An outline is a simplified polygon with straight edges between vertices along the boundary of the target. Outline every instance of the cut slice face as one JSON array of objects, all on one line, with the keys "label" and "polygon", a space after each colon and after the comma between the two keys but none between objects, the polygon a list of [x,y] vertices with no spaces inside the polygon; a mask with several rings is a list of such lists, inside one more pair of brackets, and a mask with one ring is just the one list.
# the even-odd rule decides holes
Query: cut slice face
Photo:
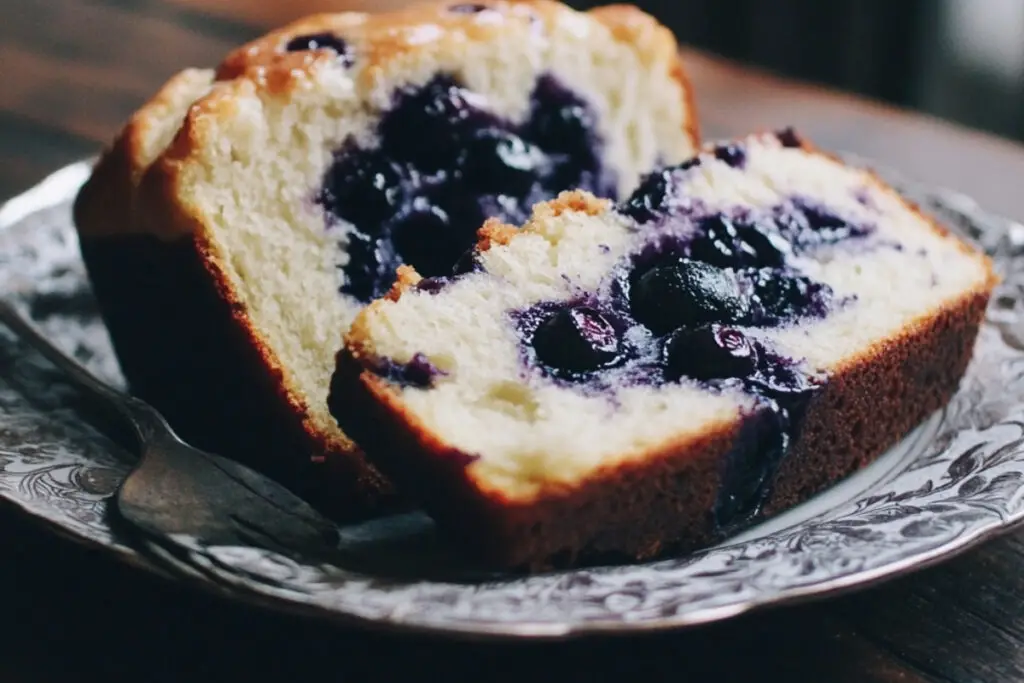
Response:
[{"label": "cut slice face", "polygon": [[446,278],[424,278],[406,269],[391,295],[370,305],[355,321],[338,361],[330,399],[337,418],[385,471],[420,497],[439,523],[480,554],[504,565],[542,565],[553,558],[605,551],[646,558],[672,547],[701,545],[805,498],[879,455],[951,395],[964,371],[994,279],[988,260],[928,219],[872,174],[843,165],[787,132],[754,136],[710,148],[698,157],[649,176],[632,196],[617,205],[579,191],[538,206],[522,231],[490,221],[469,266]]},{"label": "cut slice face", "polygon": [[411,264],[426,275],[446,273],[475,242],[477,228],[489,216],[521,224],[535,203],[577,187],[614,200],[626,196],[652,167],[690,157],[698,142],[690,91],[671,32],[641,10],[625,6],[578,12],[561,3],[488,1],[471,5],[436,1],[396,12],[324,14],[304,19],[237,49],[196,87],[178,88],[172,112],[149,105],[136,119],[133,130],[159,130],[137,146],[134,133],[113,148],[79,197],[76,208],[82,251],[132,389],[162,410],[187,440],[238,458],[265,457],[304,470],[331,495],[360,507],[395,493],[338,428],[325,406],[339,332],[367,302],[389,291],[399,264]]}]

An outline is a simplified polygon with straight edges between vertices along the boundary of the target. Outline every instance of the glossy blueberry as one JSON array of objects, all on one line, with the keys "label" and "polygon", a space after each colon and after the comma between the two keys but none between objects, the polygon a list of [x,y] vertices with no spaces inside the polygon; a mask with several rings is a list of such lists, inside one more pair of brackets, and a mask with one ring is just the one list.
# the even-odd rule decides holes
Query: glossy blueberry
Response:
[{"label": "glossy blueberry", "polygon": [[356,154],[347,156],[333,165],[327,175],[320,199],[322,204],[335,215],[355,225],[368,234],[377,234],[382,226],[395,212],[403,201],[408,180],[400,166],[384,159]]},{"label": "glossy blueberry", "polygon": [[448,214],[441,208],[419,197],[410,209],[395,220],[392,230],[392,242],[402,262],[412,265],[420,274],[428,277],[432,276],[447,275],[451,270],[451,265],[458,256],[461,246],[458,241],[453,239]]},{"label": "glossy blueberry", "polygon": [[329,213],[355,227],[342,290],[359,298],[388,291],[397,266],[406,261],[427,277],[450,276],[472,266],[472,258],[459,265],[455,264],[476,241],[476,231],[489,216],[514,224],[525,222],[534,203],[552,198],[563,190],[579,187],[613,199],[617,188],[613,178],[603,167],[593,111],[580,98],[548,76],[539,79],[532,94],[530,118],[520,126],[489,113],[486,104],[449,75],[439,74],[424,84],[400,90],[377,128],[378,145],[364,149],[349,141],[337,153],[317,198]]},{"label": "glossy blueberry", "polygon": [[824,315],[827,311],[828,301],[831,295],[831,289],[825,284],[816,282],[808,277],[771,269],[762,269],[755,273],[753,279],[755,297],[762,307],[765,316],[778,320],[785,320],[808,315]]},{"label": "glossy blueberry", "polygon": [[719,213],[702,220],[699,226],[698,236],[691,244],[690,254],[692,258],[725,268],[734,268],[780,266],[784,264],[790,249],[789,244],[769,227],[764,227],[744,221],[733,220]]},{"label": "glossy blueberry", "polygon": [[366,302],[383,294],[390,288],[390,279],[387,274],[393,272],[400,263],[389,243],[377,237],[367,235],[358,231],[354,231],[348,234],[347,250],[349,261],[345,269],[346,278],[342,291]]},{"label": "glossy blueberry", "polygon": [[782,402],[791,403],[794,398],[798,398],[807,394],[813,390],[815,386],[807,375],[796,368],[786,359],[774,358],[768,362],[753,376],[749,380],[752,386],[764,395],[777,399]]},{"label": "glossy blueberry", "polygon": [[538,359],[546,365],[557,370],[580,371],[594,370],[614,360],[618,354],[620,344],[617,332],[608,320],[597,310],[583,305],[559,310],[540,324],[534,334],[533,343]]},{"label": "glossy blueberry", "polygon": [[706,263],[689,260],[681,260],[676,263],[655,268],[645,274],[631,287],[631,306],[635,318],[657,334],[664,334],[682,326],[714,322],[733,323],[743,321],[749,314],[749,300],[743,296],[733,273]]},{"label": "glossy blueberry", "polygon": [[554,78],[545,75],[539,78],[531,97],[532,105],[531,119],[525,129],[525,135],[535,143],[546,149],[578,157],[590,158],[595,154],[594,144],[597,120],[593,111],[582,98],[559,84]]},{"label": "glossy blueberry", "polygon": [[489,128],[480,130],[471,138],[466,151],[465,173],[467,181],[470,185],[483,191],[498,191],[516,196],[524,196],[529,192],[538,176],[543,172],[547,164],[547,159],[540,149],[512,133],[498,129]]},{"label": "glossy blueberry", "polygon": [[747,377],[755,372],[758,360],[758,354],[755,344],[741,331],[735,328],[714,324],[691,328],[684,328],[676,331],[665,344],[665,356],[667,375],[670,379],[678,379],[683,376],[698,380],[705,380]]},{"label": "glossy blueberry", "polygon": [[322,49],[331,49],[341,57],[346,66],[351,66],[354,60],[346,41],[338,36],[325,32],[321,33],[304,35],[295,37],[286,44],[285,51],[292,52]]},{"label": "glossy blueberry", "polygon": [[383,119],[380,125],[382,144],[388,153],[416,163],[421,170],[431,172],[456,166],[467,135],[475,125],[491,123],[492,117],[470,103],[472,96],[451,77],[437,76],[420,89],[409,89],[399,94],[395,107]]},{"label": "glossy blueberry", "polygon": [[746,153],[742,146],[734,143],[728,143],[716,147],[714,153],[716,158],[734,168],[741,168],[745,166],[746,160]]},{"label": "glossy blueberry", "polygon": [[673,173],[669,170],[664,170],[648,174],[632,194],[619,208],[619,212],[640,223],[646,223],[665,213],[673,186]]}]

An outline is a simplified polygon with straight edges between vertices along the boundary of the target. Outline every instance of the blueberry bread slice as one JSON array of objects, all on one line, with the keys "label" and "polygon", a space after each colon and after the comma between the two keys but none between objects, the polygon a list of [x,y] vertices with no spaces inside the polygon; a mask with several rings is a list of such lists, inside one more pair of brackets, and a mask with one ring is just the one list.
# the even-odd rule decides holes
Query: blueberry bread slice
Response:
[{"label": "blueberry bread slice", "polygon": [[690,92],[671,32],[637,9],[621,6],[579,13],[559,3],[487,1],[472,4],[433,3],[395,13],[314,15],[232,52],[219,67],[168,86],[171,103],[141,109],[76,199],[75,214],[83,256],[124,373],[134,392],[156,405],[188,440],[256,465],[341,515],[360,515],[392,500],[394,492],[329,415],[326,400],[339,335],[365,303],[389,290],[398,265],[411,262],[423,274],[444,274],[473,245],[477,228],[488,217],[522,223],[534,203],[579,186],[606,198],[623,198],[657,163],[675,163],[693,154],[698,138]]},{"label": "blueberry bread slice", "polygon": [[869,172],[848,167],[788,132],[756,135],[709,149],[691,160],[649,176],[632,196],[618,204],[578,191],[539,205],[522,230],[488,221],[470,265],[454,276],[425,278],[406,267],[391,294],[365,308],[349,331],[332,381],[330,409],[375,464],[419,499],[445,533],[480,558],[497,566],[539,568],[618,557],[641,559],[706,545],[808,498],[875,458],[951,397],[965,369],[995,280],[988,259],[927,218]]}]

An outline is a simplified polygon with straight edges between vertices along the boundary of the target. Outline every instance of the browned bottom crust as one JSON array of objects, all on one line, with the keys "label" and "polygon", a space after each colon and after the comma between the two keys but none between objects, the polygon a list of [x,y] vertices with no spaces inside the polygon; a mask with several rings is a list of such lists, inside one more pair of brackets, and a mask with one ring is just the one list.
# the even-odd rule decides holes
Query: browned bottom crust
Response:
[{"label": "browned bottom crust", "polygon": [[396,495],[380,474],[368,465],[360,453],[342,452],[309,433],[283,393],[281,381],[265,363],[230,303],[217,288],[212,274],[204,267],[201,247],[190,237],[168,242],[145,234],[81,240],[81,248],[95,295],[112,340],[122,370],[133,393],[160,410],[182,438],[199,447],[236,459],[271,476],[332,517],[344,520],[364,517],[396,506]]},{"label": "browned bottom crust", "polygon": [[[339,356],[329,401],[343,429],[360,443],[369,457],[409,495],[417,497],[454,544],[488,565],[508,569],[543,569],[617,558],[641,560],[708,545],[719,538],[712,516],[725,462],[740,439],[740,426],[707,435],[699,445],[653,455],[645,460],[605,470],[570,489],[543,493],[536,501],[525,505],[481,492],[466,470],[467,454],[451,451],[409,423],[377,377],[363,369],[344,351]],[[988,290],[971,294],[916,327],[881,345],[838,373],[809,401],[800,432],[773,480],[761,519],[796,505],[874,460],[952,397],[967,366],[989,296]]]}]

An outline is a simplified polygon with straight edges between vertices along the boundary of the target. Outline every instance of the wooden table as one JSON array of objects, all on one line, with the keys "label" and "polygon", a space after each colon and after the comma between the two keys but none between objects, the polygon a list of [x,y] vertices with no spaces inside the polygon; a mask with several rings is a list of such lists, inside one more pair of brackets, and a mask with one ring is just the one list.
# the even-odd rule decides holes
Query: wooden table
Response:
[{"label": "wooden table", "polygon": [[[546,680],[736,680],[853,681],[1017,681],[1024,678],[1024,533],[1013,534],[938,567],[847,598],[769,612],[694,631],[662,636],[550,645],[472,645],[356,633],[254,611],[196,595],[116,565],[105,558],[40,533],[32,523],[4,516],[0,520],[3,543],[0,589],[0,679],[14,683],[96,680],[175,681],[263,679],[294,680],[325,676],[345,680],[448,680],[470,677]],[[317,0],[289,3],[245,0],[13,0],[0,6],[0,196],[15,194],[62,164],[95,152],[111,138],[125,117],[179,67],[215,63],[230,45],[257,35],[265,26],[338,3]],[[859,100],[790,83],[694,54],[689,61],[709,136],[722,136],[793,123],[825,147],[855,151],[922,180],[962,190],[993,210],[1024,220],[1024,195],[1017,187],[1024,174],[1024,147]]]}]

